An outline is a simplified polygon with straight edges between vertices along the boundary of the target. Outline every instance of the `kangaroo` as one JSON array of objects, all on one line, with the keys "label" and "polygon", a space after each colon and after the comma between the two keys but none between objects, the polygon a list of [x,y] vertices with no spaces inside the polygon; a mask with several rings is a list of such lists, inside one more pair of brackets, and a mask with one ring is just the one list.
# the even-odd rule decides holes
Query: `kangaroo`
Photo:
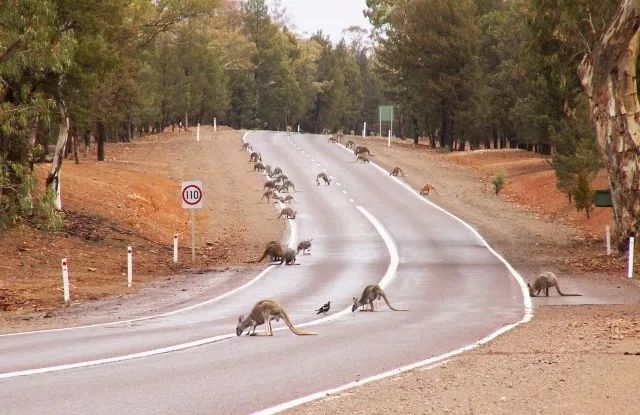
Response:
[{"label": "kangaroo", "polygon": [[276,167],[273,171],[272,177],[273,176],[277,176],[282,174],[283,172],[281,168],[280,167]]},{"label": "kangaroo", "polygon": [[271,176],[272,175],[271,166],[269,165],[265,165],[264,168],[264,170],[267,176]]},{"label": "kangaroo", "polygon": [[405,175],[403,171],[400,167],[396,167],[390,172],[390,176],[397,176],[400,174],[404,177]]},{"label": "kangaroo", "polygon": [[284,203],[290,203],[294,202],[295,204],[295,199],[290,195],[286,195],[281,202]]},{"label": "kangaroo", "polygon": [[335,136],[331,135],[330,134],[329,139],[328,141],[332,143],[337,143],[337,140]]},{"label": "kangaroo", "polygon": [[289,177],[283,174],[282,174],[277,177],[276,176],[275,182],[278,183],[282,182],[283,183],[287,181]]},{"label": "kangaroo", "polygon": [[336,134],[336,139],[339,141],[343,139],[344,138],[344,134],[342,130],[338,130]]},{"label": "kangaroo", "polygon": [[295,219],[297,214],[297,211],[293,211],[291,208],[287,207],[286,207],[282,209],[277,219],[280,219],[283,215],[285,218],[286,219]]},{"label": "kangaroo", "polygon": [[277,193],[274,190],[270,189],[272,190],[267,190],[263,195],[260,200],[261,201],[266,198],[267,200],[267,202],[271,202],[272,199],[277,199],[278,197]]},{"label": "kangaroo", "polygon": [[421,195],[429,195],[430,191],[434,191],[438,196],[439,194],[436,189],[435,186],[430,183],[426,183],[420,192]]},{"label": "kangaroo", "polygon": [[316,178],[316,181],[317,185],[320,185],[320,179],[322,179],[325,183],[326,185],[330,185],[331,181],[331,180],[327,175],[327,174],[323,172],[319,174],[318,174]]},{"label": "kangaroo", "polygon": [[280,265],[284,264],[287,265],[301,265],[296,263],[296,251],[290,248],[286,248],[283,253],[283,255],[279,264]]},{"label": "kangaroo", "polygon": [[250,155],[249,163],[250,162],[255,162],[262,161],[261,154],[256,152],[252,152]]},{"label": "kangaroo", "polygon": [[277,185],[275,181],[271,180],[264,183],[263,189],[277,189]]},{"label": "kangaroo", "polygon": [[306,251],[309,251],[311,247],[311,243],[313,239],[309,239],[307,240],[300,241],[297,247],[297,253],[300,253],[301,250],[304,256],[311,253]]},{"label": "kangaroo", "polygon": [[357,157],[356,162],[359,161],[363,163],[370,163],[370,160],[366,155],[362,154],[358,154]]},{"label": "kangaroo", "polygon": [[378,299],[383,298],[385,302],[389,308],[395,311],[409,311],[407,310],[397,309],[392,306],[387,299],[386,295],[382,289],[379,285],[368,285],[364,290],[359,300],[355,297],[353,297],[353,301],[352,312],[354,312],[358,307],[362,307],[363,312],[367,304],[371,306],[369,311],[374,312],[374,306],[373,301]]},{"label": "kangaroo", "polygon": [[280,242],[274,241],[270,241],[267,245],[263,254],[259,259],[255,261],[256,263],[260,262],[268,256],[269,256],[271,261],[275,261],[280,260],[283,256],[283,250],[282,246]]},{"label": "kangaroo", "polygon": [[246,150],[251,148],[250,143],[246,142],[244,143],[243,143],[240,151]]},{"label": "kangaroo", "polygon": [[296,191],[295,186],[291,181],[287,180],[285,180],[280,188],[285,190],[288,192],[290,188],[293,188],[294,193]]},{"label": "kangaroo", "polygon": [[534,282],[532,287],[529,283],[527,284],[529,291],[531,297],[536,297],[542,291],[544,292],[545,296],[549,297],[549,288],[554,286],[560,296],[581,296],[581,294],[567,294],[562,292],[559,286],[559,282],[557,277],[551,272],[543,272]]},{"label": "kangaroo", "polygon": [[265,335],[269,336],[273,336],[271,321],[275,319],[277,323],[281,318],[292,332],[297,335],[317,335],[317,333],[297,329],[292,323],[286,311],[282,305],[273,300],[262,300],[255,304],[247,318],[240,315],[236,329],[237,336],[240,336],[249,327],[248,335],[256,335],[255,332],[257,326],[265,324]]},{"label": "kangaroo", "polygon": [[254,172],[257,171],[263,171],[265,169],[264,165],[260,162],[256,162],[254,165]]},{"label": "kangaroo", "polygon": [[374,155],[370,153],[369,149],[367,147],[363,146],[358,146],[354,149],[354,153],[357,157],[357,155],[366,153],[371,157],[375,156]]},{"label": "kangaroo", "polygon": [[349,149],[351,149],[355,146],[355,142],[353,140],[349,139],[345,144],[345,147]]}]

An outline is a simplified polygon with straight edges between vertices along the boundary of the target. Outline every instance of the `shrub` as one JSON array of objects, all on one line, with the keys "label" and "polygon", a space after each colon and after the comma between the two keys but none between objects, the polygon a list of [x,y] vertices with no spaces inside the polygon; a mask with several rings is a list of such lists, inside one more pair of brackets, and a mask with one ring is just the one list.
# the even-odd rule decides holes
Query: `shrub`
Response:
[{"label": "shrub", "polygon": [[498,195],[503,188],[505,184],[505,172],[501,170],[495,175],[491,181],[494,187],[495,194]]}]

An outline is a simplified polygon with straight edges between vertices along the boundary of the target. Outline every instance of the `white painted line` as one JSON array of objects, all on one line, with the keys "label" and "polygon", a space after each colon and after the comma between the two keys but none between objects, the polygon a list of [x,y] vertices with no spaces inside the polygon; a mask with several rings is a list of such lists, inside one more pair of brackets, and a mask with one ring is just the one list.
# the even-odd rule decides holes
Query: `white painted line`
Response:
[{"label": "white painted line", "polygon": [[347,191],[345,190],[341,191],[345,194],[347,194]]},{"label": "white painted line", "polygon": [[[26,370],[2,373],[0,375],[0,379],[4,379],[55,372],[71,369],[81,368],[119,362],[153,356],[187,349],[217,342],[237,336],[233,333],[196,340],[186,343],[178,344],[161,348],[130,354],[95,360],[62,365]],[[380,234],[389,251],[390,259],[390,263],[385,274],[378,284],[384,287],[395,276],[399,260],[397,249],[394,242],[389,234],[379,222],[368,212],[363,207],[357,206],[361,212],[373,225]],[[331,315],[305,323],[296,325],[302,327],[321,324],[335,320],[351,312],[351,306],[347,308]],[[295,221],[287,221],[291,223],[289,244],[293,249],[297,229],[295,225]],[[279,331],[282,330],[289,330],[288,327],[281,327],[273,330]],[[262,272],[265,274],[275,266],[271,266]]]},{"label": "white painted line", "polygon": [[355,203],[354,199],[349,199],[349,201],[353,203],[354,201]]}]

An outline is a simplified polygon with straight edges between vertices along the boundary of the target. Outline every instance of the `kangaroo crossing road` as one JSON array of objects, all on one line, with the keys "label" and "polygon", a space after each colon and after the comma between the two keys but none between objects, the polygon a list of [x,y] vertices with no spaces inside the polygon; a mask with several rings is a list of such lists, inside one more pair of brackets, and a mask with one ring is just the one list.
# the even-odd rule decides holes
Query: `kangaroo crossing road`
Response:
[{"label": "kangaroo crossing road", "polygon": [[[287,407],[278,405],[471,346],[504,328],[527,319],[531,308],[520,281],[470,227],[425,201],[372,164],[355,163],[355,155],[322,136],[253,131],[247,138],[255,150],[262,153],[263,163],[281,167],[296,187],[294,208],[298,213],[291,226],[290,246],[303,239],[313,238],[312,255],[298,255],[299,266],[274,266],[248,286],[214,302],[177,313],[127,323],[65,330],[0,336],[0,400],[3,414],[112,414],[120,411],[134,414],[234,413],[270,412]],[[296,327],[309,321],[319,336],[296,336],[286,329],[274,331],[274,337],[235,337],[238,316],[248,314],[256,301],[270,297],[284,305]],[[351,312],[352,297],[359,297],[366,285],[381,283],[392,305],[410,311],[394,313],[381,301],[375,313]],[[314,310],[331,300],[331,313],[319,320]],[[323,171],[333,178],[330,186],[316,184],[315,177]],[[256,185],[256,201],[263,193]]]}]

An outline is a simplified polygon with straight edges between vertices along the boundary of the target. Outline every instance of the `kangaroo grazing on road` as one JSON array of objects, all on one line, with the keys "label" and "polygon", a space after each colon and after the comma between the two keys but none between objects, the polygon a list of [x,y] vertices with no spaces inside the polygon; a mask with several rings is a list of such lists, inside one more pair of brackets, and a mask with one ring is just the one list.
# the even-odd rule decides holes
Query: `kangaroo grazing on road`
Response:
[{"label": "kangaroo grazing on road", "polygon": [[276,183],[278,183],[282,182],[283,183],[287,181],[288,180],[288,176],[282,174],[278,176],[277,176],[275,180]]},{"label": "kangaroo grazing on road", "polygon": [[562,292],[559,286],[559,282],[557,277],[551,272],[543,272],[534,282],[532,287],[529,283],[527,284],[529,291],[531,297],[536,297],[542,291],[544,292],[545,296],[549,297],[549,288],[555,287],[557,291],[560,296],[581,296],[581,294],[567,294]]},{"label": "kangaroo grazing on road", "polygon": [[292,187],[294,192],[296,191],[295,186],[292,181],[286,180],[285,180],[280,188],[281,190],[279,191],[284,191],[288,192]]},{"label": "kangaroo grazing on road", "polygon": [[254,165],[254,172],[257,171],[263,171],[265,169],[264,165],[260,162],[256,162]]},{"label": "kangaroo grazing on road", "polygon": [[331,181],[331,180],[327,175],[327,174],[323,172],[317,175],[316,180],[317,185],[320,185],[320,179],[322,179],[325,183],[326,185],[330,185]]},{"label": "kangaroo grazing on road", "polygon": [[366,311],[365,308],[367,304],[371,306],[369,311],[374,312],[374,306],[373,302],[378,299],[383,298],[385,302],[389,308],[395,311],[409,311],[407,310],[397,309],[392,306],[387,299],[386,295],[382,289],[379,285],[368,285],[364,290],[359,300],[355,297],[353,297],[353,301],[352,312],[354,312],[358,307],[362,307],[362,311]]},{"label": "kangaroo grazing on road", "polygon": [[279,264],[280,265],[284,264],[287,265],[301,265],[296,263],[296,251],[290,248],[286,248],[283,253],[283,255]]},{"label": "kangaroo grazing on road", "polygon": [[250,159],[249,162],[255,162],[262,161],[261,154],[256,152],[252,152],[250,155]]},{"label": "kangaroo grazing on road", "polygon": [[271,202],[272,199],[277,199],[278,197],[277,193],[273,190],[267,190],[263,195],[261,199],[259,200],[261,201],[266,198],[267,200],[267,202]]},{"label": "kangaroo grazing on road", "polygon": [[273,169],[273,174],[270,176],[277,176],[282,174],[283,172],[281,168],[279,167],[275,167],[274,171]]},{"label": "kangaroo grazing on road", "polygon": [[268,256],[269,256],[271,261],[275,261],[280,260],[283,256],[283,249],[281,243],[276,241],[270,241],[267,245],[263,254],[259,259],[255,261],[256,263],[260,262]]},{"label": "kangaroo grazing on road", "polygon": [[251,148],[250,143],[246,142],[244,143],[243,143],[240,151],[246,150]]},{"label": "kangaroo grazing on road", "polygon": [[356,162],[359,161],[363,163],[370,163],[370,160],[366,155],[362,154],[358,154],[357,157]]},{"label": "kangaroo grazing on road", "polygon": [[264,183],[263,189],[277,189],[278,186],[277,185],[275,181],[271,180]]},{"label": "kangaroo grazing on road", "polygon": [[311,247],[311,243],[313,239],[308,239],[306,240],[300,241],[297,247],[297,253],[301,253],[299,252],[302,251],[303,255],[311,254],[306,251],[309,251]]},{"label": "kangaroo grazing on road", "polygon": [[357,157],[357,155],[366,153],[371,157],[375,156],[374,155],[370,153],[369,149],[365,146],[358,146],[354,149],[354,153]]},{"label": "kangaroo grazing on road", "polygon": [[403,171],[400,167],[396,167],[390,172],[390,176],[397,176],[401,174],[404,178],[405,176],[405,175]]},{"label": "kangaroo grazing on road", "polygon": [[434,191],[438,196],[439,194],[436,189],[435,186],[430,183],[426,183],[423,187],[420,192],[421,195],[429,195],[430,191]]},{"label": "kangaroo grazing on road", "polygon": [[345,146],[346,148],[351,149],[354,147],[355,143],[353,140],[350,139],[346,141]]},{"label": "kangaroo grazing on road", "polygon": [[296,202],[292,195],[287,195],[280,201],[283,203],[289,203]]},{"label": "kangaroo grazing on road", "polygon": [[236,329],[237,336],[240,336],[249,327],[248,335],[256,335],[255,332],[257,326],[265,324],[265,335],[269,336],[273,336],[273,331],[271,325],[271,321],[275,319],[277,323],[281,318],[291,331],[297,335],[317,335],[317,333],[297,329],[292,323],[286,311],[282,305],[273,300],[262,300],[255,304],[247,318],[240,315]]},{"label": "kangaroo grazing on road", "polygon": [[283,215],[285,218],[286,219],[295,219],[297,214],[297,211],[293,211],[290,207],[286,207],[282,209],[277,219],[280,219]]}]

